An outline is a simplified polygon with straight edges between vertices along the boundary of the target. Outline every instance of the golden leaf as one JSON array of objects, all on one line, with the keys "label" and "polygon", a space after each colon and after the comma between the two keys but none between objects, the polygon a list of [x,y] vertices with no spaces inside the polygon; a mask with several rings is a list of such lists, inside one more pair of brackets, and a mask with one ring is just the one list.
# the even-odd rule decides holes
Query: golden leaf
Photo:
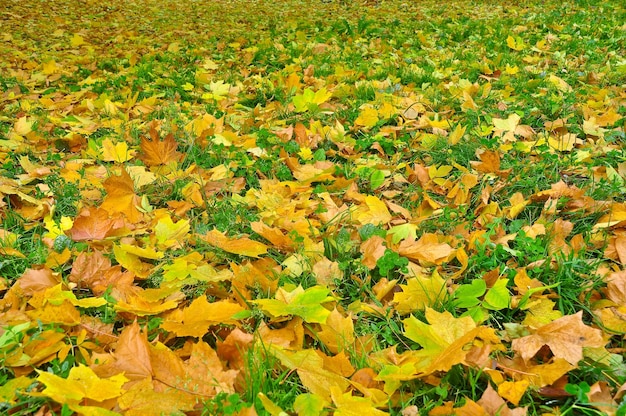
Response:
[{"label": "golden leaf", "polygon": [[107,195],[100,207],[110,213],[123,213],[129,221],[133,223],[138,222],[142,215],[137,207],[141,205],[141,198],[135,194],[134,182],[126,170],[122,167],[120,176],[114,175],[110,176],[103,185],[107,193]]},{"label": "golden leaf", "polygon": [[402,315],[426,308],[435,306],[444,300],[447,295],[446,283],[435,269],[431,276],[419,275],[408,279],[406,284],[400,285],[402,292],[396,292],[393,299],[396,311]]},{"label": "golden leaf", "polygon": [[583,359],[583,347],[603,347],[605,342],[602,336],[602,331],[585,325],[582,321],[582,310],[577,313],[560,318],[536,330],[534,334],[520,338],[514,339],[512,343],[512,349],[518,352],[524,360],[528,361],[545,345],[550,348],[555,357],[564,359],[573,365],[577,365],[579,361]]},{"label": "golden leaf", "polygon": [[108,378],[99,378],[93,370],[83,365],[70,369],[69,374],[67,378],[63,378],[47,372],[42,371],[38,371],[38,381],[47,387],[41,392],[44,396],[49,397],[59,403],[78,404],[78,402],[85,399],[89,399],[101,402],[108,399],[119,397],[123,393],[122,386],[129,380],[122,374],[117,374]]},{"label": "golden leaf", "polygon": [[181,337],[189,336],[200,338],[206,334],[211,325],[230,324],[237,322],[232,317],[244,309],[239,305],[228,301],[221,301],[209,303],[206,296],[201,296],[192,302],[189,306],[183,310],[177,310],[167,315],[164,321],[161,325],[162,329],[172,332]]},{"label": "golden leaf", "polygon": [[210,244],[230,253],[257,258],[261,255],[267,253],[267,246],[264,244],[250,239],[246,237],[232,239],[228,237],[223,233],[215,229],[208,232],[207,234],[198,236]]}]

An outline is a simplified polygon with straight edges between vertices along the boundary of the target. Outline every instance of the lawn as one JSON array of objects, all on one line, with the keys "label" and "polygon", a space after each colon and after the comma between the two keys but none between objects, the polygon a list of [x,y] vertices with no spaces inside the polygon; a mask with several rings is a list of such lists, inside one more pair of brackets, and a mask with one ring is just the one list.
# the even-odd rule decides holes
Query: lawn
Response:
[{"label": "lawn", "polygon": [[11,415],[345,415],[626,415],[626,341],[626,7],[622,1],[343,1],[5,0],[0,5],[0,413]]}]

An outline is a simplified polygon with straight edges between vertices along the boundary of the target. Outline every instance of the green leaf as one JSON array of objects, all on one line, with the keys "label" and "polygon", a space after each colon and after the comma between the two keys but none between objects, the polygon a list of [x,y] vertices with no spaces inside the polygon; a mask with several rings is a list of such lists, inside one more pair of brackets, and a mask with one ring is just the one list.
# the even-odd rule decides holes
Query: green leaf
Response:
[{"label": "green leaf", "polygon": [[472,318],[476,323],[480,323],[485,321],[489,318],[489,314],[486,309],[480,306],[476,306],[469,309],[461,315],[463,317],[468,316]]},{"label": "green leaf", "polygon": [[284,299],[263,299],[255,301],[261,308],[265,312],[275,317],[282,316],[296,315],[311,323],[325,323],[331,312],[320,304],[334,300],[330,295],[330,289],[320,286],[315,286],[305,290],[300,286],[291,292],[282,291]]},{"label": "green leaf", "polygon": [[482,279],[475,279],[469,284],[462,285],[457,288],[454,293],[455,299],[454,306],[460,308],[470,308],[475,306],[479,304],[480,300],[478,298],[484,295],[486,291],[486,282]]},{"label": "green leaf", "polygon": [[375,379],[379,381],[385,381],[384,390],[390,397],[399,388],[403,381],[415,379],[417,371],[414,363],[409,362],[400,366],[394,365],[384,365]]},{"label": "green leaf", "polygon": [[385,180],[385,176],[383,172],[379,170],[375,169],[376,170],[373,170],[370,176],[370,190],[374,190],[381,186]]},{"label": "green leaf", "polygon": [[303,94],[294,96],[292,100],[295,107],[296,112],[304,112],[309,109],[309,105],[313,102],[314,97],[314,93],[311,89],[307,88],[303,92]]},{"label": "green leaf", "polygon": [[32,322],[26,322],[13,326],[5,327],[4,331],[0,337],[0,349],[4,349],[10,346],[13,346],[18,344],[26,331],[30,328]]},{"label": "green leaf", "polygon": [[392,243],[396,244],[405,239],[409,238],[416,239],[417,233],[417,225],[410,223],[400,224],[389,229],[388,234],[392,234]]},{"label": "green leaf", "polygon": [[321,104],[328,100],[333,94],[325,89],[327,88],[322,88],[316,92],[313,92],[310,88],[306,88],[303,92],[303,94],[294,96],[292,100],[296,112],[303,112],[317,108]]},{"label": "green leaf", "polygon": [[488,309],[495,310],[500,310],[508,307],[510,303],[510,294],[507,288],[508,283],[508,279],[500,279],[495,283],[493,287],[489,289],[484,299],[483,306]]},{"label": "green leaf", "polygon": [[296,412],[298,416],[316,416],[320,414],[324,407],[326,403],[324,399],[318,395],[309,393],[304,393],[297,396],[294,402],[293,407]]},{"label": "green leaf", "polygon": [[383,256],[378,259],[376,264],[378,268],[379,272],[381,276],[387,276],[389,272],[397,267],[403,272],[407,272],[408,259],[399,255],[399,254],[392,250],[386,249]]}]

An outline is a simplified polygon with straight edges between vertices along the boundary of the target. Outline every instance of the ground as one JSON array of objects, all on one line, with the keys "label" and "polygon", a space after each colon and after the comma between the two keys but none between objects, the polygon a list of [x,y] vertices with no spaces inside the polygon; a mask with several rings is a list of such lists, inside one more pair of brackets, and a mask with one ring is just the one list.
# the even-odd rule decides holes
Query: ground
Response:
[{"label": "ground", "polygon": [[396,1],[62,1],[6,0],[0,6],[0,410],[12,415],[291,414],[301,415],[626,414],[622,400],[626,384],[623,337],[626,330],[626,137],[624,117],[626,110],[626,9],[621,1],[474,2]]}]

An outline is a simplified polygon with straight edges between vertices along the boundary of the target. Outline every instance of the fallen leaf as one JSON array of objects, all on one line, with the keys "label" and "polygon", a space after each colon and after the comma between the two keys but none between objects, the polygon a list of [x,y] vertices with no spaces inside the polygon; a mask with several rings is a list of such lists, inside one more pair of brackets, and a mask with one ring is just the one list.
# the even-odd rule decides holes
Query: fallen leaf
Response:
[{"label": "fallen leaf", "polygon": [[163,139],[159,139],[157,131],[153,127],[150,131],[150,138],[142,137],[141,142],[141,150],[140,159],[148,166],[166,165],[171,162],[177,162],[181,156],[177,149],[178,145],[172,133],[166,135]]},{"label": "fallen leaf", "polygon": [[172,332],[180,337],[184,337],[188,336],[202,338],[207,332],[210,326],[225,324],[232,324],[238,322],[232,317],[245,309],[237,304],[228,301],[208,302],[206,296],[200,296],[193,301],[187,308],[169,313],[161,325],[162,329]]},{"label": "fallen leaf", "polygon": [[100,378],[88,367],[81,365],[70,369],[69,374],[66,378],[62,378],[56,375],[38,370],[38,376],[37,380],[46,386],[42,393],[43,395],[52,399],[58,403],[65,404],[76,404],[85,399],[90,399],[99,402],[118,397],[123,393],[122,386],[129,380],[122,374],[117,374],[107,378]]},{"label": "fallen leaf", "polygon": [[572,365],[577,365],[583,358],[583,347],[603,347],[606,343],[602,336],[602,331],[585,325],[582,321],[582,311],[572,315],[567,315],[539,328],[531,335],[520,338],[514,339],[512,343],[512,349],[518,352],[524,360],[529,361],[545,345],[550,348],[555,357],[564,359]]},{"label": "fallen leaf", "polygon": [[399,314],[403,315],[437,305],[444,300],[447,295],[446,284],[437,271],[434,271],[431,276],[427,276],[420,274],[414,277],[407,279],[407,283],[399,285],[402,291],[394,294],[393,302],[395,309]]},{"label": "fallen leaf", "polygon": [[230,253],[258,258],[261,254],[266,254],[268,247],[264,244],[250,239],[246,237],[238,238],[229,238],[223,233],[215,229],[206,234],[199,236],[204,240],[210,244]]},{"label": "fallen leaf", "polygon": [[450,256],[454,253],[454,249],[447,243],[440,243],[437,235],[430,233],[425,233],[416,241],[412,241],[408,239],[402,241],[397,248],[397,252],[401,255],[424,264],[441,264]]},{"label": "fallen leaf", "polygon": [[428,324],[420,321],[412,315],[402,321],[405,328],[403,333],[408,338],[422,346],[422,350],[415,351],[414,356],[420,360],[414,364],[417,370],[425,374],[429,374],[435,371],[447,371],[455,364],[463,363],[469,351],[468,347],[478,338],[485,342],[496,344],[500,343],[493,329],[485,327],[477,327],[472,318],[468,317],[455,318],[448,312],[439,313],[427,306],[425,314]]},{"label": "fallen leaf", "polygon": [[119,222],[110,217],[109,212],[101,208],[84,208],[74,220],[72,228],[69,231],[70,236],[74,241],[95,240],[101,240],[109,236],[112,232],[119,224]]},{"label": "fallen leaf", "polygon": [[289,292],[279,288],[276,294],[276,299],[263,299],[252,301],[259,306],[262,310],[274,317],[295,315],[303,318],[306,322],[317,323],[325,323],[332,312],[322,305],[322,304],[333,300],[329,289],[321,286],[315,286],[305,290],[300,286]]},{"label": "fallen leaf", "polygon": [[141,198],[135,194],[134,182],[126,170],[122,167],[120,176],[112,175],[103,184],[107,194],[100,208],[110,213],[114,213],[118,212],[124,214],[131,223],[135,223],[139,221],[143,214],[136,208],[141,205]]}]

